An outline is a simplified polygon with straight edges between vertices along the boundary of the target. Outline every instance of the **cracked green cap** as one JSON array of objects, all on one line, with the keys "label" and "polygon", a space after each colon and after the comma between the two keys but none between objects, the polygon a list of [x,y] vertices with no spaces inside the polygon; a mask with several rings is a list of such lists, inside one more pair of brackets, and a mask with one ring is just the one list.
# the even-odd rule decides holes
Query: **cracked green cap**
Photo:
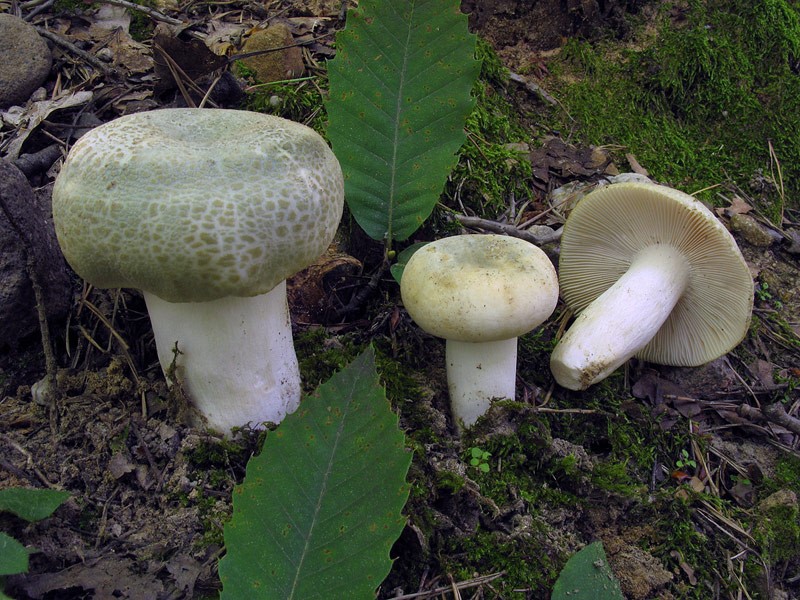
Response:
[{"label": "cracked green cap", "polygon": [[164,109],[124,116],[100,126],[81,137],[69,153],[53,188],[53,214],[57,236],[67,261],[80,276],[100,288],[127,287],[145,290],[171,302],[207,301],[229,296],[262,295],[322,255],[334,237],[343,209],[343,180],[339,163],[321,136],[306,126],[274,116],[245,111],[214,109]]}]

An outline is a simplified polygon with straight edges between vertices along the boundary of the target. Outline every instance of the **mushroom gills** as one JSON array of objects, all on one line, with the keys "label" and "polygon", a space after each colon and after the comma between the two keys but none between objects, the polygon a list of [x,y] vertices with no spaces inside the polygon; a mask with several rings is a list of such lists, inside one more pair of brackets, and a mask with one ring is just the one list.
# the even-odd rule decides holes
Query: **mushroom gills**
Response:
[{"label": "mushroom gills", "polygon": [[556,381],[563,387],[574,390],[582,390],[601,380],[644,348],[653,338],[667,320],[689,284],[691,267],[681,252],[668,244],[655,244],[644,249],[635,256],[625,274],[581,312],[553,351],[550,366]]}]

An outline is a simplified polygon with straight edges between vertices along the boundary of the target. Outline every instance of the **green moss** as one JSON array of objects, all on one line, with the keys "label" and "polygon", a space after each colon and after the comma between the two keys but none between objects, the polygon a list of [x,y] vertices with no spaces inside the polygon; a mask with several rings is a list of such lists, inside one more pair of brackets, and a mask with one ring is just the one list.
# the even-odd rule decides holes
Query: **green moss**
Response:
[{"label": "green moss", "polygon": [[558,567],[555,563],[560,561],[560,557],[555,560],[548,555],[544,546],[537,542],[536,535],[540,531],[532,522],[530,531],[511,539],[496,532],[491,532],[480,529],[467,537],[449,537],[446,545],[443,566],[457,582],[471,579],[478,573],[483,575],[500,572],[504,573],[502,577],[491,584],[495,594],[485,597],[511,600],[535,597],[546,597],[558,573]]},{"label": "green moss", "polygon": [[[666,3],[657,22],[657,33],[620,52],[617,44],[592,44],[570,39],[557,61],[550,65],[555,76],[551,82],[566,110],[558,116],[563,130],[578,129],[588,142],[596,144],[622,144],[656,179],[693,191],[732,179],[745,189],[751,176],[759,169],[769,170],[769,140],[783,166],[783,179],[792,191],[797,193],[800,158],[800,82],[797,60],[800,55],[800,21],[797,7],[785,0],[690,1],[684,23],[676,23]],[[771,197],[772,208],[781,199]]]},{"label": "green moss", "polygon": [[[274,115],[305,124],[323,135],[325,128],[326,114],[323,107],[323,88],[327,89],[327,81],[317,77],[309,77],[298,79],[274,82],[266,84],[259,84],[253,87],[247,98],[246,105],[249,110]],[[240,74],[252,76],[251,72],[242,65],[236,66]]]},{"label": "green moss", "polygon": [[531,164],[514,144],[527,141],[530,136],[521,123],[518,109],[511,105],[503,91],[508,82],[508,73],[488,43],[479,38],[476,55],[482,63],[480,76],[473,89],[476,105],[466,121],[467,140],[460,150],[458,163],[451,176],[451,182],[446,191],[446,195],[471,207],[481,216],[491,218],[506,207],[510,196],[522,199],[531,197],[530,181],[532,169]]},{"label": "green moss", "polygon": [[775,471],[773,477],[764,480],[761,492],[761,499],[782,489],[787,489],[791,490],[800,497],[800,458],[795,455],[786,453],[780,456],[775,466]]},{"label": "green moss", "polygon": [[326,381],[336,372],[348,365],[359,353],[363,348],[356,344],[352,338],[347,336],[332,336],[322,326],[308,329],[297,334],[294,338],[294,345],[299,364],[304,393],[311,393],[322,383]]},{"label": "green moss", "polygon": [[647,488],[641,482],[634,479],[629,472],[627,462],[604,461],[596,464],[593,469],[591,475],[592,484],[598,488],[624,497],[633,498],[641,498],[646,494]]},{"label": "green moss", "polygon": [[56,0],[53,5],[53,12],[57,14],[82,14],[87,8],[87,3],[82,0]]},{"label": "green moss", "polygon": [[772,504],[757,515],[757,519],[753,532],[754,539],[758,542],[761,556],[768,564],[773,565],[800,556],[800,512],[798,508],[796,495],[783,503]]},{"label": "green moss", "polygon": [[455,473],[444,471],[442,471],[437,473],[435,484],[436,484],[437,489],[442,490],[454,495],[462,489],[466,483],[466,480]]},{"label": "green moss", "polygon": [[[143,42],[151,38],[155,30],[155,25],[152,19],[143,12],[138,10],[128,9],[131,19],[129,31],[132,38],[138,42]],[[157,8],[156,3],[152,0],[134,0],[135,3],[150,8]]]},{"label": "green moss", "polygon": [[229,469],[232,463],[246,462],[253,449],[245,441],[211,438],[205,438],[196,446],[186,451],[186,458],[191,467],[207,471],[214,468]]},{"label": "green moss", "polygon": [[715,539],[707,536],[695,523],[690,504],[674,497],[674,493],[670,492],[659,497],[652,509],[654,531],[651,552],[663,561],[667,567],[679,572],[681,561],[690,566],[694,571],[698,584],[694,586],[685,585],[680,577],[675,585],[682,599],[707,600],[708,584],[717,578],[713,575],[717,568],[715,556]]}]

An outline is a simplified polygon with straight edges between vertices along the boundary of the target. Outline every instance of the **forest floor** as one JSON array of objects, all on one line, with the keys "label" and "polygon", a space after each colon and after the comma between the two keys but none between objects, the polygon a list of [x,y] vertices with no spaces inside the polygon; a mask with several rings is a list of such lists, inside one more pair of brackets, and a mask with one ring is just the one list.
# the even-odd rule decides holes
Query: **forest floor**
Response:
[{"label": "forest floor", "polygon": [[[518,401],[500,403],[472,430],[458,436],[449,416],[443,342],[418,330],[402,307],[398,286],[388,274],[368,284],[383,262],[383,245],[368,239],[346,219],[337,251],[288,284],[294,331],[306,391],[311,391],[372,343],[377,350],[379,374],[413,451],[406,527],[393,550],[394,566],[379,591],[379,598],[546,598],[568,557],[590,542],[601,541],[627,599],[800,598],[800,393],[800,296],[798,183],[790,166],[798,149],[763,131],[755,156],[719,150],[718,171],[712,154],[686,149],[694,133],[681,137],[681,111],[641,119],[652,135],[636,138],[631,123],[610,125],[606,103],[620,121],[630,117],[625,77],[607,70],[649,52],[663,19],[694,34],[692,6],[682,3],[580,3],[568,10],[558,2],[498,2],[463,2],[485,62],[464,150],[432,220],[410,241],[428,240],[463,229],[453,214],[483,219],[470,231],[487,231],[497,224],[558,229],[569,212],[563,199],[612,175],[633,171],[699,195],[734,233],[757,284],[752,324],[743,343],[729,354],[699,369],[666,367],[634,361],[586,392],[569,392],[555,385],[548,368],[548,355],[571,316],[561,304],[547,324],[519,339]],[[246,430],[232,442],[192,425],[186,409],[167,388],[158,362],[143,300],[135,290],[92,290],[74,278],[74,304],[51,328],[62,397],[54,411],[33,403],[30,388],[45,372],[39,334],[26,337],[0,354],[0,489],[16,486],[65,489],[72,497],[50,518],[34,525],[0,514],[0,528],[34,549],[29,573],[6,578],[6,590],[13,598],[171,598],[216,598],[223,526],[231,511],[231,493],[265,434]],[[3,126],[2,150],[25,135],[23,152],[35,153],[54,141],[68,145],[67,126],[89,116],[102,123],[128,112],[211,101],[218,106],[266,110],[324,129],[325,60],[335,55],[334,34],[342,25],[341,1],[281,0],[263,3],[153,3],[150,12],[60,0],[31,16],[35,3],[25,3],[23,15],[74,45],[54,44],[55,65],[46,85],[48,98],[75,98],[77,103],[50,112],[29,131]],[[280,36],[301,50],[268,53],[269,65],[227,59],[247,50],[243,43],[265,24],[281,24]],[[48,166],[30,179],[46,193],[54,177]],[[654,97],[679,100],[674,77]],[[266,85],[269,71],[295,74],[288,80]],[[761,87],[761,106],[769,106],[777,89]],[[590,94],[602,86],[595,77],[607,82],[605,104]],[[702,97],[702,74],[685,87]],[[723,125],[709,121],[707,136],[722,135]],[[557,261],[558,242],[544,248]]]}]

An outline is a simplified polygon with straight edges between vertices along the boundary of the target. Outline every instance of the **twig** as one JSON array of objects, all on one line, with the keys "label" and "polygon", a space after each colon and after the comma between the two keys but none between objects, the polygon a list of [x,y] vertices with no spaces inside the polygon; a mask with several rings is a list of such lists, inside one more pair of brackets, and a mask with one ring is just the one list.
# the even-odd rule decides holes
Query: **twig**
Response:
[{"label": "twig", "polygon": [[22,18],[27,22],[30,22],[39,14],[50,8],[55,2],[55,0],[45,0],[41,1],[37,0],[36,4],[32,3],[26,3],[33,9]]},{"label": "twig", "polygon": [[554,242],[560,239],[562,231],[561,227],[553,232],[549,235],[537,235],[529,231],[518,228],[512,225],[489,220],[477,217],[462,215],[455,215],[456,220],[464,226],[475,229],[481,229],[522,239],[536,245],[542,245]]},{"label": "twig", "polygon": [[[231,55],[226,60],[229,65],[239,60],[268,54],[297,47],[306,46],[314,42],[322,40],[335,34],[337,32],[333,31],[300,42],[266,49]],[[269,82],[273,84],[277,82]]]},{"label": "twig", "polygon": [[51,167],[62,154],[62,147],[58,144],[52,144],[34,153],[22,154],[14,161],[14,165],[29,178],[36,173],[45,171]]},{"label": "twig", "polygon": [[45,28],[36,25],[37,32],[57,45],[65,49],[79,57],[104,74],[109,75],[114,72],[110,68],[94,55],[81,49],[74,44]]},{"label": "twig", "polygon": [[748,405],[744,404],[738,407],[735,411],[742,417],[747,418],[756,423],[767,421],[777,424],[800,436],[800,420],[788,414],[779,401],[765,406],[761,409]]},{"label": "twig", "polygon": [[143,12],[155,20],[161,21],[171,25],[178,26],[184,25],[183,21],[172,17],[167,16],[160,12],[150,7],[134,3],[127,0],[103,0],[108,4],[117,5],[132,10]]},{"label": "twig", "polygon": [[[54,354],[50,335],[45,303],[45,296],[37,269],[37,260],[30,232],[26,232],[18,220],[20,207],[13,202],[7,202],[0,197],[0,210],[18,238],[21,244],[21,248],[26,262],[26,270],[34,295],[41,337],[42,347],[45,360],[46,372],[41,388],[41,399],[49,411],[51,429],[53,434],[57,434],[57,425],[56,420],[59,397],[58,385],[56,379],[58,366]],[[32,196],[33,192],[23,174],[17,170],[19,178],[29,190]],[[9,169],[13,171],[16,167],[9,165]]]},{"label": "twig", "polygon": [[8,435],[4,433],[0,433],[0,438],[6,443],[16,450],[26,458],[26,466],[33,471],[41,482],[47,487],[51,489],[58,489],[58,487],[49,481],[45,475],[39,469],[34,463],[31,453],[15,441]]},{"label": "twig", "polygon": [[763,407],[762,412],[768,420],[782,426],[787,429],[800,436],[800,420],[788,414],[780,402],[776,402]]},{"label": "twig", "polygon": [[469,580],[439,587],[432,590],[418,592],[410,594],[406,594],[393,597],[392,600],[414,600],[430,598],[433,596],[446,593],[453,593],[454,590],[459,591],[476,587],[489,583],[504,576],[506,572],[499,572],[492,574],[479,577]]},{"label": "twig", "polygon": [[509,75],[509,79],[522,85],[529,91],[551,105],[555,106],[558,105],[557,100],[547,93],[542,87],[535,83],[516,73],[511,72]]},{"label": "twig", "polygon": [[58,365],[53,351],[45,305],[44,294],[36,270],[36,262],[32,252],[27,252],[26,266],[28,275],[34,294],[39,323],[46,370],[42,392],[42,399],[49,411],[51,432],[55,435],[57,431],[57,424],[56,420],[58,405],[60,398],[57,376]]},{"label": "twig", "polygon": [[389,268],[388,260],[384,260],[380,267],[372,275],[365,286],[360,289],[351,299],[347,304],[336,311],[337,318],[340,318],[361,308],[361,307],[371,294],[376,290],[381,279]]}]

